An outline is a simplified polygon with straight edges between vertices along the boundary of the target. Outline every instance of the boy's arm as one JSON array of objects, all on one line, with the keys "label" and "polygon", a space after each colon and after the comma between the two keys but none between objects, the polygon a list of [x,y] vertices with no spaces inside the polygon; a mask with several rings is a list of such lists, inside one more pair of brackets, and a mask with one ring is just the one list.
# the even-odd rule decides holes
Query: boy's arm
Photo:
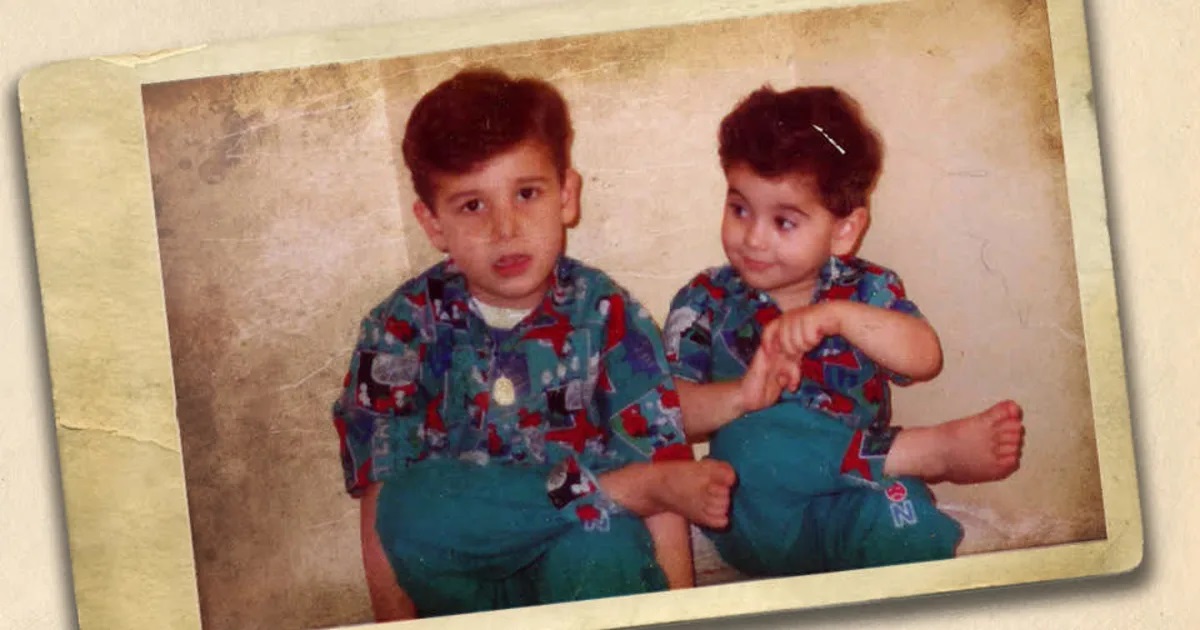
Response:
[{"label": "boy's arm", "polygon": [[422,339],[401,318],[408,313],[393,314],[380,307],[362,321],[359,342],[353,351],[341,394],[332,409],[333,422],[337,430],[347,493],[357,497],[371,484],[402,470],[408,462],[419,460],[424,446],[418,429],[429,420],[429,414],[438,410],[429,408],[427,394],[418,384],[420,369],[418,358],[427,354],[421,349]]},{"label": "boy's arm", "polygon": [[656,559],[664,572],[670,589],[687,588],[694,586],[694,575],[692,551],[688,523],[682,516],[669,512],[663,512],[646,518],[645,523],[654,542]]},{"label": "boy's arm", "polygon": [[716,315],[728,293],[719,273],[709,270],[698,275],[678,292],[672,300],[663,335],[669,368],[680,396],[685,434],[689,442],[703,442],[715,431],[743,414],[768,406],[777,400],[783,388],[794,389],[800,384],[800,366],[785,355],[758,350],[742,379],[712,383],[712,348]]},{"label": "boy's arm", "polygon": [[633,461],[693,460],[693,452],[687,444],[681,421],[680,399],[670,375],[662,345],[661,333],[645,309],[622,290],[605,297],[608,303],[603,309],[608,315],[604,340],[599,353],[596,396],[600,424],[609,436],[620,438],[609,442],[622,445],[622,450],[632,446]]},{"label": "boy's arm", "polygon": [[942,367],[942,352],[939,339],[933,327],[924,319],[900,312],[860,303],[844,301],[826,303],[829,307],[839,310],[838,317],[840,334],[852,344],[885,369],[916,381],[925,381],[937,376]]},{"label": "boy's arm", "polygon": [[939,339],[933,328],[921,315],[915,304],[907,299],[903,284],[893,271],[882,270],[865,277],[859,291],[866,294],[864,301],[830,300],[788,311],[765,328],[763,336],[763,345],[799,360],[802,355],[818,345],[827,336],[840,335],[887,371],[893,381],[904,384],[912,380],[923,381],[935,377],[942,368],[942,353]]},{"label": "boy's arm", "polygon": [[680,397],[682,413],[682,423],[688,441],[693,443],[704,442],[714,432],[742,414],[738,381],[729,381],[718,383],[695,383],[676,377],[674,381]]},{"label": "boy's arm", "polygon": [[410,619],[416,618],[415,605],[399,585],[384,551],[375,527],[376,515],[376,503],[379,490],[379,483],[373,483],[366,488],[360,500],[360,530],[364,568],[373,614],[377,622]]},{"label": "boy's arm", "polygon": [[756,353],[746,374],[740,379],[715,383],[695,383],[679,377],[673,379],[680,396],[684,429],[690,443],[705,441],[714,432],[740,416],[766,407],[776,402],[784,389],[793,390],[798,387],[801,378],[799,363],[780,353],[771,353],[761,348]]}]

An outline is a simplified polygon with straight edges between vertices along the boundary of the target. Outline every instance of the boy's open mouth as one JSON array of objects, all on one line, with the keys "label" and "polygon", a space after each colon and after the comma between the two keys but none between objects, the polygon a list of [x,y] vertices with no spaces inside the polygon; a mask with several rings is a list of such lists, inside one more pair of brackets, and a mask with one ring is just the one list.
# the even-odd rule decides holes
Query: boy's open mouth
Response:
[{"label": "boy's open mouth", "polygon": [[531,262],[531,256],[523,254],[509,254],[501,257],[493,263],[493,267],[498,274],[505,277],[513,277],[522,274],[529,266]]}]

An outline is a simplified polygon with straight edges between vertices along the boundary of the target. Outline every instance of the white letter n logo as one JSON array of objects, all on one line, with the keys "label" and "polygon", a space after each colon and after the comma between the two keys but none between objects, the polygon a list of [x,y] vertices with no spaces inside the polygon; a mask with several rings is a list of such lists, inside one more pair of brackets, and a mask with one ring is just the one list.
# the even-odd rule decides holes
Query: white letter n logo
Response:
[{"label": "white letter n logo", "polygon": [[902,528],[908,525],[915,525],[918,521],[913,504],[909,499],[904,501],[890,504],[890,509],[894,527],[898,528]]}]

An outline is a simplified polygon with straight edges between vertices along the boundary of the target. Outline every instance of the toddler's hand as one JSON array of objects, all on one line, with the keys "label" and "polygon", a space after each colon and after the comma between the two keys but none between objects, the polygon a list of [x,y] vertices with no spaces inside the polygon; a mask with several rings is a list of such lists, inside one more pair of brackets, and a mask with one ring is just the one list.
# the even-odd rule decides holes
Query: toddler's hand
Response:
[{"label": "toddler's hand", "polygon": [[791,310],[777,318],[765,327],[762,337],[762,346],[775,353],[783,354],[796,363],[803,355],[817,346],[827,337],[839,334],[840,328],[840,319],[834,303],[819,303],[814,305]]},{"label": "toddler's hand", "polygon": [[746,373],[741,379],[739,391],[741,413],[747,413],[761,409],[775,403],[784,389],[794,391],[800,384],[801,375],[799,363],[780,353],[768,351],[764,343],[756,352]]}]

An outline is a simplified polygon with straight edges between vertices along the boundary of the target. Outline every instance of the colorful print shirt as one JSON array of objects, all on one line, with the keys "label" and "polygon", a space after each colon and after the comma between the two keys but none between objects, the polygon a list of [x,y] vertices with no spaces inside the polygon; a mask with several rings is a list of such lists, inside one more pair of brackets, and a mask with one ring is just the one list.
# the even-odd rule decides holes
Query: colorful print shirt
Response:
[{"label": "colorful print shirt", "polygon": [[345,378],[343,394],[333,406],[333,421],[339,435],[346,490],[356,497],[372,482],[380,481],[428,458],[456,458],[480,465],[553,465],[547,481],[548,497],[557,508],[573,506],[577,517],[586,523],[604,518],[617,507],[600,494],[594,475],[634,462],[693,458],[682,431],[679,400],[667,367],[659,331],[647,311],[605,274],[564,256],[557,261],[552,284],[543,301],[511,330],[490,329],[472,305],[463,275],[451,261],[443,261],[406,283],[366,317]]},{"label": "colorful print shirt", "polygon": [[[763,328],[781,313],[779,307],[767,293],[749,287],[730,265],[704,270],[678,292],[672,302],[664,333],[668,359],[674,376],[696,383],[720,382],[739,378],[746,372],[759,343]],[[844,455],[842,473],[856,472],[868,481],[877,477],[898,429],[890,427],[891,413],[889,380],[904,385],[908,380],[881,367],[841,336],[831,336],[803,357],[801,386],[794,392],[784,392],[780,398],[822,412],[855,430]],[[813,301],[848,300],[922,317],[915,304],[907,299],[901,279],[893,272],[857,257],[833,257],[821,270]]]}]

